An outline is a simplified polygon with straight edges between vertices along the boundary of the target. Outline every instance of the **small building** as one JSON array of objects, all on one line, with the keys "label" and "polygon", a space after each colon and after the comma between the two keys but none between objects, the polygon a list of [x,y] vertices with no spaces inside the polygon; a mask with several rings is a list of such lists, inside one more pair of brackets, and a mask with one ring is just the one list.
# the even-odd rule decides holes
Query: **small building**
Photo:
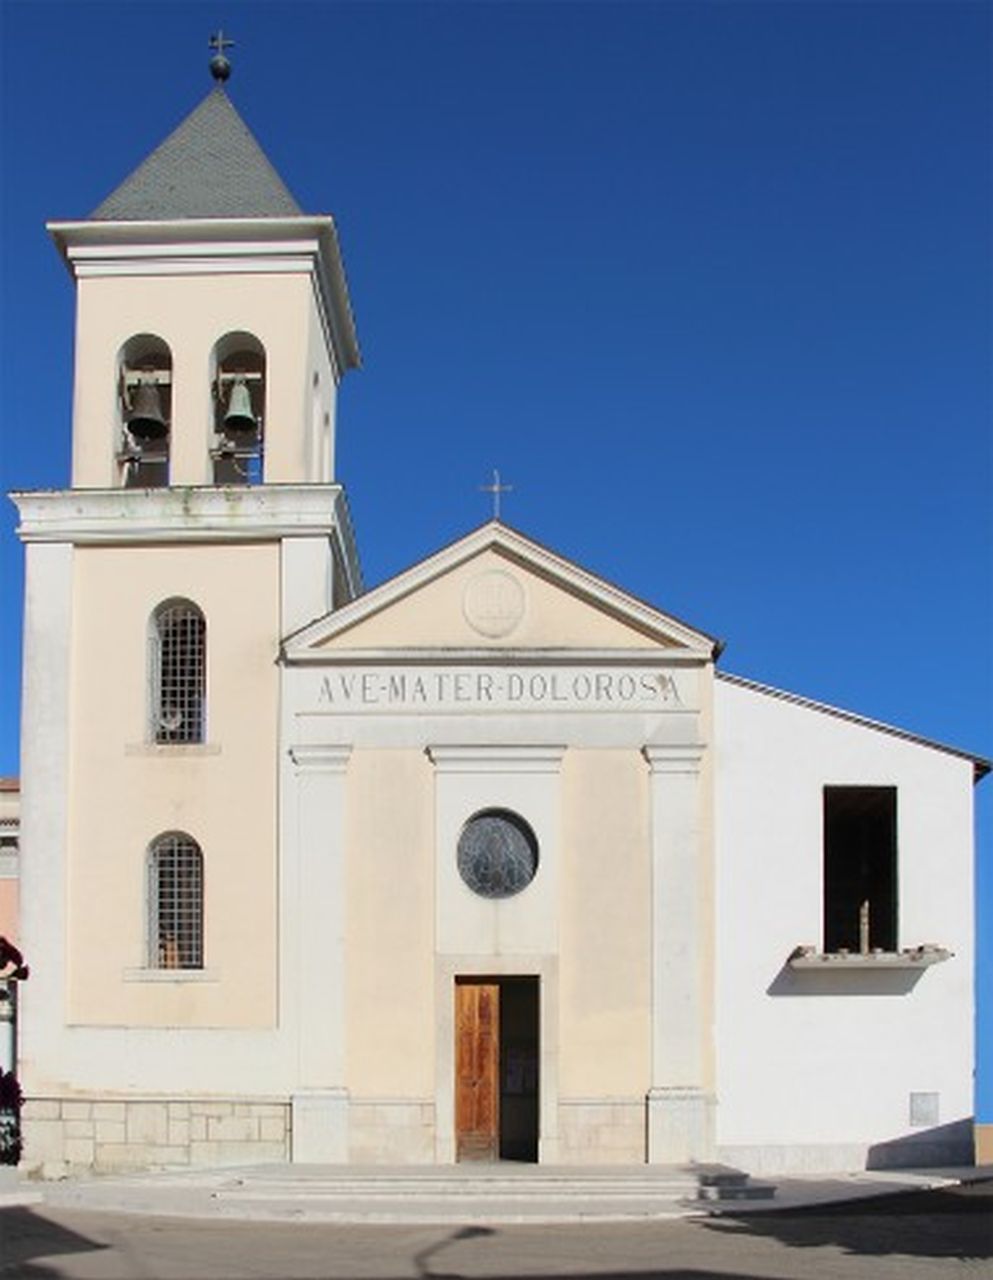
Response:
[{"label": "small building", "polygon": [[498,1158],[557,1163],[669,1163],[718,1158],[763,1172],[971,1158],[973,979],[973,784],[989,767],[968,753],[721,671],[716,639],[493,520],[386,583],[366,591],[335,459],[336,388],[360,357],[334,221],[302,212],[219,85],[89,218],[49,226],[78,292],[72,478],[68,490],[15,494],[26,555],[22,946],[33,972],[20,997],[27,1165],[49,1171],[266,1160],[435,1163]]},{"label": "small building", "polygon": [[5,937],[12,942],[16,942],[19,928],[19,850],[20,820],[20,796],[19,779],[12,777],[0,777],[0,937]]}]

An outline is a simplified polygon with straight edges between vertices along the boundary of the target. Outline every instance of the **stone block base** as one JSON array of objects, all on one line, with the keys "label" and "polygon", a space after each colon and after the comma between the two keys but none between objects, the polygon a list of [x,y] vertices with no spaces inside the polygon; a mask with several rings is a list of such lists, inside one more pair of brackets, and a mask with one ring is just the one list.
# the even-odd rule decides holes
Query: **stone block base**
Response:
[{"label": "stone block base", "polygon": [[221,1099],[198,1100],[132,1099],[75,1096],[71,1098],[28,1098],[21,1113],[24,1144],[22,1169],[55,1178],[82,1169],[106,1171],[171,1167],[214,1166],[288,1160],[290,1111],[288,1103]]},{"label": "stone block base", "polygon": [[435,1162],[435,1109],[433,1101],[413,1099],[361,1099],[352,1101],[350,1110],[349,1159],[356,1164],[430,1164]]},{"label": "stone block base", "polygon": [[642,1098],[577,1099],[560,1099],[559,1109],[558,1158],[563,1164],[631,1164],[644,1163],[646,1159],[645,1105]]}]

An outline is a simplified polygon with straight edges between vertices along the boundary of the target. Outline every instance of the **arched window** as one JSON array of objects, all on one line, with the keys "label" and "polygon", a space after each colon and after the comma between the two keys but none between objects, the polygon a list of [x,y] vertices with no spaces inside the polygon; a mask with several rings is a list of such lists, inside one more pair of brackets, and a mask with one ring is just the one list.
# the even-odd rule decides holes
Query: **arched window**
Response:
[{"label": "arched window", "polygon": [[150,845],[148,853],[148,967],[158,969],[198,969],[203,967],[203,855],[197,842],[183,832],[170,832],[159,836]]},{"label": "arched window", "polygon": [[211,364],[214,408],[214,430],[211,454],[213,462],[213,480],[215,484],[258,484],[263,482],[263,424],[266,396],[266,365],[265,350],[257,338],[246,332],[233,332],[222,337],[214,347]]},{"label": "arched window", "polygon": [[150,334],[140,334],[129,339],[122,347],[118,357],[118,382],[119,442],[117,455],[124,487],[164,487],[168,485],[172,406],[172,357],[169,347],[162,339]]},{"label": "arched window", "polygon": [[189,600],[173,599],[162,603],[153,614],[151,632],[151,737],[155,743],[202,743],[205,739],[206,629],[204,614]]}]

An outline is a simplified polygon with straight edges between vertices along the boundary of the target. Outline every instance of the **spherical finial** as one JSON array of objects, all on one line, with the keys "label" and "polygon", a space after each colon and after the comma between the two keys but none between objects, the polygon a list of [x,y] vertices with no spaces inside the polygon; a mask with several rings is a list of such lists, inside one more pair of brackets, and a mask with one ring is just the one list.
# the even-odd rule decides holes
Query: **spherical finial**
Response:
[{"label": "spherical finial", "polygon": [[209,45],[215,52],[209,63],[211,74],[214,79],[220,83],[227,81],[231,73],[231,64],[225,53],[225,48],[233,47],[234,42],[224,37],[223,31],[219,30],[216,34],[211,36]]}]

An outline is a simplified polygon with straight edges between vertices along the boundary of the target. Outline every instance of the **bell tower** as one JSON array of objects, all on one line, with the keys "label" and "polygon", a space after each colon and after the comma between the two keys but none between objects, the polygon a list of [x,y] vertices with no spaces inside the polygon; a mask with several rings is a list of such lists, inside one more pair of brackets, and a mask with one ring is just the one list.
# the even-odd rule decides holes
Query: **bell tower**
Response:
[{"label": "bell tower", "polygon": [[76,282],[78,303],[72,487],[170,488],[183,485],[331,483],[334,478],[335,393],[342,376],[360,360],[333,219],[303,213],[230,102],[220,83],[157,149],[84,221],[51,223],[49,228]]},{"label": "bell tower", "polygon": [[[282,638],[358,595],[362,582],[345,496],[335,472],[335,421],[338,384],[360,358],[334,221],[303,212],[232,104],[225,85],[230,68],[220,40],[211,92],[85,220],[51,222],[48,229],[74,280],[77,302],[70,488],[14,495],[26,550],[25,650],[22,751],[23,937],[35,975],[22,1010],[21,1075],[33,1096],[59,1097],[99,1059],[113,1064],[111,1089],[167,1094],[174,1068],[211,1094],[221,1090],[243,1043],[280,1044],[279,811],[280,657]],[[227,1037],[224,1063],[204,1059],[197,1034],[211,1027]],[[263,1081],[241,1083],[246,1093],[290,1092],[279,1068]],[[185,1027],[179,1052],[167,1028]]]},{"label": "bell tower", "polygon": [[[177,511],[189,515],[197,528],[233,521],[247,532],[256,517],[270,525],[274,502],[285,518],[312,532],[316,504],[325,508],[326,526],[318,535],[326,562],[301,600],[286,597],[284,623],[291,628],[351,598],[359,588],[357,561],[342,490],[335,483],[336,391],[345,372],[359,365],[359,351],[333,218],[304,214],[232,104],[224,87],[231,68],[222,46],[210,64],[216,87],[85,220],[51,222],[50,232],[76,282],[77,310],[71,486],[86,493],[88,522],[108,515],[115,530],[157,527],[162,539],[179,530]],[[311,567],[321,558],[313,545],[307,552]]]}]

